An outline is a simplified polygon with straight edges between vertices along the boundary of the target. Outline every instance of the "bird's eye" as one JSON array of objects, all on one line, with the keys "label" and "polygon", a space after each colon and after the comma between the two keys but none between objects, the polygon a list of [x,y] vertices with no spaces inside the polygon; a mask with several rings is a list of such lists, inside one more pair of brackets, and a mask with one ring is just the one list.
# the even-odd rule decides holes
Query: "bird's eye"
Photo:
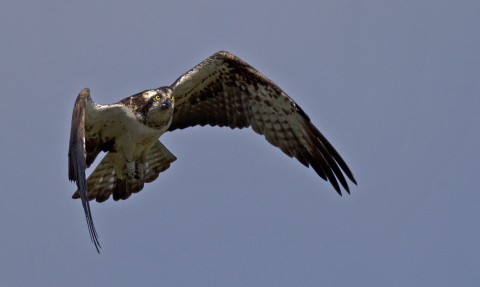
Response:
[{"label": "bird's eye", "polygon": [[154,99],[156,100],[154,101],[159,101],[161,99],[160,95],[157,94]]}]

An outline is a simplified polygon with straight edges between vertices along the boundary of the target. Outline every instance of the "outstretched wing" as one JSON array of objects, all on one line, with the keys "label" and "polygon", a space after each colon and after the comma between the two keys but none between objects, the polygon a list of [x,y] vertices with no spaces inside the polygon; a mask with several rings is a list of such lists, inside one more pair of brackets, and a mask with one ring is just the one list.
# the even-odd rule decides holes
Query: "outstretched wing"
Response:
[{"label": "outstretched wing", "polygon": [[294,157],[305,166],[311,166],[321,178],[330,182],[337,192],[342,195],[337,179],[349,194],[349,188],[343,173],[356,185],[356,180],[347,165],[335,149],[312,123],[304,111],[284,92],[274,83],[241,59],[225,51],[220,51],[208,58],[176,80],[171,86],[175,100],[175,108],[171,125],[169,131],[198,125],[225,126],[232,128],[243,128],[251,126],[254,131],[264,136],[268,142],[279,148],[290,157]]},{"label": "outstretched wing", "polygon": [[[170,163],[177,159],[164,145],[157,141],[150,150],[147,156],[146,168],[143,179],[135,178],[126,178],[122,180],[115,176],[115,172],[113,165],[112,154],[108,153],[102,160],[92,173],[87,179],[88,199],[91,200],[96,199],[97,202],[105,202],[113,193],[113,199],[116,201],[120,199],[126,200],[132,193],[136,193],[143,189],[145,183],[151,182],[158,178],[159,174],[170,167]],[[80,189],[73,194],[72,198],[76,199],[81,197]]]},{"label": "outstretched wing", "polygon": [[85,117],[87,106],[88,105],[93,103],[90,97],[90,93],[88,88],[86,88],[81,91],[76,100],[73,111],[69,150],[68,154],[69,162],[69,180],[76,182],[84,210],[90,235],[91,239],[99,253],[100,246],[97,233],[95,229],[91,213],[87,195],[87,188],[85,172],[87,165],[87,153],[85,143]]}]

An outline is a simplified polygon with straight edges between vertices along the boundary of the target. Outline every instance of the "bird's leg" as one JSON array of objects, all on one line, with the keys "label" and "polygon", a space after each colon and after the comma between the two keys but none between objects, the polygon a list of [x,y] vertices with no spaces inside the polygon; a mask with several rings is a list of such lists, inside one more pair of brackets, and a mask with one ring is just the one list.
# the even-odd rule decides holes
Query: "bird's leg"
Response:
[{"label": "bird's leg", "polygon": [[137,165],[137,175],[139,179],[143,179],[145,175],[145,170],[146,172],[147,168],[146,164],[145,164],[141,162],[140,161]]},{"label": "bird's leg", "polygon": [[135,163],[134,161],[130,162],[126,161],[126,167],[127,167],[125,171],[126,175],[131,178],[133,178],[135,175]]},{"label": "bird's leg", "polygon": [[134,178],[136,169],[135,162],[133,158],[133,154],[135,149],[135,144],[133,143],[132,136],[130,133],[124,133],[123,135],[124,139],[123,152],[125,157],[126,163],[126,168],[124,172],[128,177],[133,178]]},{"label": "bird's leg", "polygon": [[138,164],[137,165],[137,174],[140,179],[143,179],[148,166],[147,165],[147,156],[150,149],[149,147],[142,152],[140,160]]}]

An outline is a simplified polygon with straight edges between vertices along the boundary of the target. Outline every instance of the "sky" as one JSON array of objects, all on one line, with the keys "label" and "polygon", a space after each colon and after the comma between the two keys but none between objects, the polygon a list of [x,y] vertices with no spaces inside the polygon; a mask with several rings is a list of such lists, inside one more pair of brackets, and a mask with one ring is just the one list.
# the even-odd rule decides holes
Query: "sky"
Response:
[{"label": "sky", "polygon": [[[144,1],[86,1],[75,3],[52,1],[2,1],[0,12],[0,133],[0,247],[0,286],[476,286],[480,280],[480,149],[480,16],[480,1]],[[227,50],[247,62],[276,83],[298,103],[346,161],[359,183],[351,186],[351,195],[338,196],[329,183],[318,177],[315,172],[283,154],[250,129],[236,130],[214,127],[195,127],[162,135],[161,141],[178,159],[158,179],[125,201],[91,202],[93,218],[102,248],[99,255],[90,240],[81,201],[70,199],[77,186],[67,180],[67,157],[72,107],[80,90],[89,86],[93,100],[103,104],[112,103],[144,90],[172,84],[179,76],[218,50]]]}]

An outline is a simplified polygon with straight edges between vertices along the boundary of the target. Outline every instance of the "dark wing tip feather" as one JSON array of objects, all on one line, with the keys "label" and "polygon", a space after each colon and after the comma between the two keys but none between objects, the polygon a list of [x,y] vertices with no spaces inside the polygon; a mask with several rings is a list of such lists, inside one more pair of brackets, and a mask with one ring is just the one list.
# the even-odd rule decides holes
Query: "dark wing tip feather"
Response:
[{"label": "dark wing tip feather", "polygon": [[325,163],[328,170],[333,171],[332,178],[328,177],[328,171],[327,174],[328,179],[337,192],[341,195],[340,189],[336,180],[337,179],[348,194],[350,194],[350,190],[347,182],[343,174],[345,174],[356,186],[357,183],[352,172],[351,171],[348,166],[340,155],[336,150],[317,128],[312,124],[308,122],[309,129],[311,134],[314,139],[312,145],[316,147],[321,154],[321,158],[314,156],[318,163],[318,161]]},{"label": "dark wing tip feather", "polygon": [[311,125],[312,129],[311,129],[313,134],[314,133],[329,153],[335,161],[340,167],[348,178],[357,186],[357,182],[352,172],[346,163],[340,155],[336,150],[331,144],[315,126]]},{"label": "dark wing tip feather", "polygon": [[321,171],[325,174],[327,179],[340,196],[341,194],[342,196],[341,190],[334,173],[332,168],[329,164],[327,160],[325,159],[325,155],[319,150],[314,149],[313,152],[313,161],[309,162],[318,175],[320,170]]},{"label": "dark wing tip feather", "polygon": [[90,100],[90,92],[88,88],[86,88],[81,91],[76,100],[74,107],[72,118],[69,152],[68,154],[69,162],[69,179],[77,184],[78,191],[78,195],[81,199],[85,214],[89,231],[90,237],[98,253],[101,247],[98,240],[98,235],[95,229],[94,225],[88,200],[86,178],[85,174],[86,164],[85,135],[85,115],[86,103]]}]

